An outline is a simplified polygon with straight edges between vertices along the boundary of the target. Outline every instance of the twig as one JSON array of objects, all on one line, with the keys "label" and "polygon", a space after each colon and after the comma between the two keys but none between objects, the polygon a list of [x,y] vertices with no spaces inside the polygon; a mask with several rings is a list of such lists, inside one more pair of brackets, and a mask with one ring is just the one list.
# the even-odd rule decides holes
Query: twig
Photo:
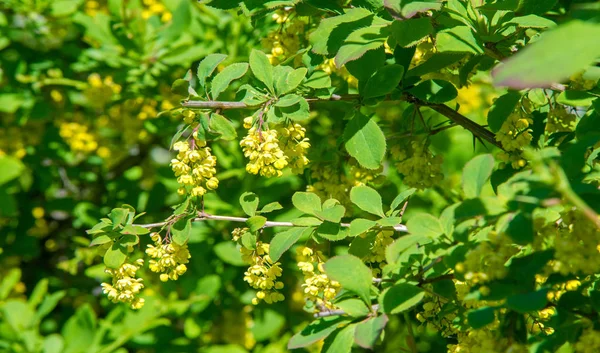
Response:
[{"label": "twig", "polygon": [[[231,101],[205,101],[191,100],[183,101],[181,105],[184,107],[202,109],[249,109],[258,108],[264,104],[249,105],[243,102]],[[306,101],[310,103],[315,103],[333,101],[349,101],[356,100],[360,99],[360,96],[355,94],[343,95],[339,95],[333,94],[330,98],[326,99],[314,98],[307,98]]]},{"label": "twig", "polygon": [[[222,216],[218,215],[211,215],[204,213],[200,213],[198,217],[192,220],[195,222],[210,220],[224,221],[245,223],[249,219],[242,217]],[[298,225],[294,224],[290,222],[266,221],[263,228],[272,227],[301,227]],[[149,229],[164,226],[168,222],[158,222],[160,223],[140,224],[136,225]],[[393,227],[395,231],[404,233],[408,231],[406,225],[399,224]],[[341,227],[349,228],[351,223],[341,223]]]},{"label": "twig", "polygon": [[[344,315],[347,313],[345,311],[340,309],[335,309],[337,310],[326,310],[320,311],[314,314],[314,318],[319,318],[333,316],[339,316]],[[379,304],[375,304],[371,306],[372,312],[376,312],[379,308]]]},{"label": "twig", "polygon": [[442,275],[435,277],[426,279],[420,282],[420,285],[432,283],[448,279],[452,279],[454,278],[454,274],[444,274],[446,275]]},{"label": "twig", "polygon": [[412,328],[412,324],[410,319],[408,311],[404,311],[404,319],[407,327],[407,331],[408,335],[406,340],[409,347],[412,353],[417,353],[418,351],[415,342],[415,338],[414,333]]}]

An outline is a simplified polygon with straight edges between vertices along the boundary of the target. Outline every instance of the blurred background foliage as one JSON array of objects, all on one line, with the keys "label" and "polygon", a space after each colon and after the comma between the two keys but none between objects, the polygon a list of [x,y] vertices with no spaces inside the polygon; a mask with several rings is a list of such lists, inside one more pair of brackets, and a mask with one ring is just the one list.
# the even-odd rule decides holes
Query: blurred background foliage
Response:
[{"label": "blurred background foliage", "polygon": [[[96,248],[89,247],[91,238],[85,232],[114,207],[126,203],[147,214],[142,218],[145,223],[164,220],[181,200],[169,164],[172,155],[168,145],[183,122],[168,113],[181,99],[170,92],[170,86],[209,53],[220,52],[229,55],[225,64],[247,60],[251,47],[278,53],[272,39],[282,31],[275,16],[249,18],[201,5],[192,0],[3,0],[0,9],[0,352],[89,353],[130,352],[284,352],[289,337],[313,317],[304,311],[300,284],[294,276],[285,277],[287,301],[268,306],[250,306],[253,294],[243,280],[244,264],[230,237],[231,225],[208,222],[195,223],[189,244],[192,256],[188,272],[179,281],[163,284],[144,269],[146,306],[137,312],[123,305],[113,305],[101,294],[100,283],[107,278]],[[237,199],[244,191],[253,191],[261,197],[261,204],[279,200],[288,210],[290,195],[311,183],[312,172],[269,179],[246,175],[243,156],[237,141],[219,142],[211,146],[218,159],[219,192],[206,195],[205,204],[207,213],[242,215]],[[444,182],[413,197],[407,216],[423,208],[435,214],[457,198],[448,191],[460,184],[460,172],[466,161],[486,147],[474,146],[471,134],[456,127],[431,136],[433,151],[444,151]],[[338,149],[344,122],[334,104],[318,106],[307,129],[312,141],[327,141],[311,151],[312,166],[329,165],[350,158]],[[483,124],[492,99],[502,93],[493,90],[486,77],[473,79],[475,83],[459,91],[460,112]],[[390,139],[401,139],[411,129],[398,125],[404,106],[384,104],[376,109],[382,125],[392,132]],[[404,188],[395,168],[385,167],[381,188],[387,204]],[[406,340],[398,318],[391,319],[382,351],[395,352]],[[345,71],[329,71],[339,91],[355,92],[356,80]],[[419,351],[438,351],[446,345],[420,327]],[[226,111],[226,115],[240,128],[244,111]],[[288,49],[297,41],[306,41],[306,33],[288,33]],[[300,276],[291,254],[283,269]],[[297,215],[280,211],[275,219],[286,220]],[[431,126],[442,118],[425,115]],[[340,170],[350,176],[351,170]]]}]

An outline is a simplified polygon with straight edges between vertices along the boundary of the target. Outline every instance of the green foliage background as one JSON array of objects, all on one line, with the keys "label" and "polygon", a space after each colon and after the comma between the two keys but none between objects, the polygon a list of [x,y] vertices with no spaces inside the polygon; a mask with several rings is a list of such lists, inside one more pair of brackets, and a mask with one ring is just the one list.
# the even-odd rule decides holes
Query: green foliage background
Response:
[{"label": "green foliage background", "polygon": [[[138,311],[110,303],[101,292],[100,283],[107,280],[99,248],[89,246],[93,237],[85,233],[112,209],[125,203],[134,207],[145,223],[162,222],[183,199],[177,193],[178,185],[169,166],[173,153],[168,148],[182,125],[181,117],[170,113],[188,93],[170,87],[211,52],[229,55],[219,69],[229,64],[248,61],[252,48],[264,48],[260,40],[279,28],[263,8],[251,19],[246,12],[225,11],[187,0],[139,1],[7,0],[0,4],[0,229],[0,352],[86,353],[133,352],[285,352],[290,338],[314,318],[303,309],[300,275],[292,251],[283,255],[284,276],[286,301],[272,305],[251,306],[254,294],[242,279],[246,266],[231,239],[231,224],[210,221],[193,223],[188,245],[192,256],[187,273],[176,282],[162,283],[149,270],[141,270],[145,283],[146,306]],[[285,209],[269,215],[269,220],[286,221],[302,215],[292,207],[292,195],[311,184],[311,173],[268,179],[247,174],[238,141],[219,141],[210,145],[218,159],[219,189],[203,197],[207,214],[243,216],[239,196],[250,191],[260,196],[261,206],[277,200]],[[431,136],[431,150],[444,156],[444,182],[413,195],[403,221],[417,226],[437,221],[444,208],[474,197],[492,197],[495,192],[490,184],[462,193],[464,181],[463,168],[474,156],[490,152],[466,130],[454,127]],[[350,159],[341,149],[341,137],[352,102],[342,106],[326,103],[307,127],[311,141],[327,141],[313,146],[309,159],[315,164]],[[471,119],[494,130],[488,114],[492,99],[507,92],[493,88],[484,76],[476,86],[459,90],[456,102]],[[374,101],[370,108],[381,126],[401,140],[409,130],[408,103]],[[390,315],[384,342],[376,351],[395,352],[408,341],[405,318]],[[377,186],[385,205],[390,205],[399,193],[408,189],[395,169],[386,167],[387,182]],[[443,352],[448,342],[423,326],[415,325],[418,351]],[[248,112],[232,110],[222,113],[233,122],[239,136],[243,136],[242,121]],[[334,77],[333,85],[346,94],[358,92],[344,77]],[[446,120],[432,110],[423,113],[431,126]],[[469,316],[472,326],[480,318],[486,325],[489,312],[478,312]],[[430,99],[437,94],[426,87],[410,93]],[[563,162],[582,150],[555,144],[567,152]],[[235,101],[234,89],[228,89],[218,99]],[[542,153],[531,156],[540,169],[546,167]],[[356,1],[358,7],[372,8],[378,1]],[[598,193],[577,183],[592,201]],[[335,244],[328,249],[328,256],[345,252]],[[485,157],[473,161],[474,169],[485,168]],[[216,1],[223,7],[236,7],[238,2]],[[525,203],[510,209],[531,211]],[[143,250],[150,240],[142,238],[139,248]],[[321,1],[307,1],[320,10]],[[280,230],[267,230],[268,237]],[[92,144],[77,143],[77,137]],[[417,121],[418,132],[425,127]],[[448,39],[447,46],[458,45]],[[350,212],[361,213],[355,206]]]}]

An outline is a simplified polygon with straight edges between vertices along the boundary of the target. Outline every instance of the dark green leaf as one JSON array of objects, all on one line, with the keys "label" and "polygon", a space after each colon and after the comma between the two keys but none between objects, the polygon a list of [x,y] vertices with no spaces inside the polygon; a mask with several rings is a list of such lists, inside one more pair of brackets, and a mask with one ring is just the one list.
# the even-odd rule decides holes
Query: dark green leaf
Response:
[{"label": "dark green leaf", "polygon": [[200,63],[198,67],[197,73],[198,81],[200,87],[204,87],[206,83],[206,79],[211,76],[214,71],[221,62],[226,59],[227,55],[223,54],[210,54],[203,59]]},{"label": "dark green leaf", "polygon": [[422,301],[425,295],[422,289],[414,285],[407,283],[400,283],[388,288],[380,294],[379,301],[382,311],[389,314],[397,314],[410,309]]},{"label": "dark green leaf", "polygon": [[505,231],[506,234],[511,237],[516,244],[525,245],[533,242],[534,238],[534,232],[533,221],[530,216],[520,211],[513,216],[513,217],[510,221],[506,230]]},{"label": "dark green leaf", "polygon": [[483,47],[474,34],[470,27],[466,26],[457,26],[452,28],[438,32],[436,38],[436,47],[439,52],[458,52],[476,54],[481,54],[484,52]]},{"label": "dark green leaf", "polygon": [[294,227],[288,230],[276,234],[271,241],[270,246],[269,255],[273,261],[278,261],[282,254],[286,251],[298,241],[302,236],[305,231],[309,233],[313,231],[313,228]]},{"label": "dark green leaf", "polygon": [[361,94],[366,98],[372,98],[386,95],[392,92],[399,84],[402,78],[405,69],[400,65],[393,64],[395,65],[387,65],[382,67],[369,78]]},{"label": "dark green leaf", "polygon": [[373,349],[388,321],[388,316],[384,314],[376,317],[372,317],[367,320],[357,324],[355,332],[354,340],[360,347],[368,349]]},{"label": "dark green leaf", "polygon": [[295,349],[305,347],[323,339],[335,331],[340,324],[350,322],[346,319],[341,317],[331,316],[314,321],[304,328],[303,330],[296,334],[289,340],[287,348],[290,349]]},{"label": "dark green leaf", "polygon": [[443,103],[451,100],[457,97],[458,92],[457,91],[453,84],[447,81],[439,80],[427,80],[420,83],[416,86],[407,91],[412,94],[416,97],[430,103]]},{"label": "dark green leaf", "polygon": [[488,124],[490,129],[494,132],[498,132],[504,122],[513,111],[514,111],[517,104],[521,98],[521,94],[517,91],[509,91],[509,92],[501,96],[495,100],[489,111],[488,116]]},{"label": "dark green leaf", "polygon": [[548,289],[542,289],[537,291],[523,294],[519,294],[508,297],[505,306],[520,313],[527,313],[540,310],[546,306],[547,302],[547,295]]},{"label": "dark green leaf", "polygon": [[392,23],[391,30],[392,36],[396,39],[396,43],[400,46],[405,47],[410,47],[415,45],[433,32],[433,27],[429,18],[425,17],[421,18],[417,18],[399,21],[398,19]]},{"label": "dark green leaf", "polygon": [[217,100],[220,94],[228,88],[232,81],[236,80],[240,78],[245,75],[248,69],[248,63],[236,63],[228,66],[222,71],[216,75],[212,81],[211,90],[212,99]]},{"label": "dark green leaf", "polygon": [[356,60],[361,57],[367,52],[383,46],[389,35],[389,22],[379,19],[379,21],[374,21],[374,25],[357,29],[349,35],[338,51],[335,57],[335,63],[338,68],[351,61]]},{"label": "dark green leaf", "polygon": [[492,307],[482,307],[484,308],[479,308],[468,312],[468,321],[470,326],[474,329],[478,329],[486,326],[491,323],[495,320],[495,309]]},{"label": "dark green leaf", "polygon": [[356,326],[355,324],[351,324],[342,328],[328,336],[325,340],[321,352],[324,353],[351,353],[351,349],[353,344],[354,333]]}]

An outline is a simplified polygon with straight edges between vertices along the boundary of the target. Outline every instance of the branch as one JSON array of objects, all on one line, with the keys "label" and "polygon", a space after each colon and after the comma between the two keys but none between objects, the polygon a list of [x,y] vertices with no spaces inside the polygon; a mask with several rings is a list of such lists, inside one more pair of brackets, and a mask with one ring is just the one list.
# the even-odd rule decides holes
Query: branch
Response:
[{"label": "branch", "polygon": [[[407,95],[396,100],[411,102],[419,106],[425,106],[434,110],[457,124],[470,131],[476,136],[502,149],[501,144],[495,140],[495,134],[449,107],[443,104],[428,103],[413,96]],[[262,104],[250,105],[242,102],[230,101],[207,101],[187,100],[181,103],[183,107],[202,109],[254,109],[259,108]],[[360,96],[355,94],[343,95],[334,95],[327,99],[311,98],[305,99],[311,104],[315,103],[333,101],[360,101]],[[390,102],[395,100],[385,98]]]},{"label": "branch", "polygon": [[[340,309],[335,309],[337,310],[326,310],[320,311],[316,313],[313,315],[315,318],[319,318],[331,316],[336,316],[345,315],[346,313],[345,311]],[[375,304],[371,306],[372,312],[376,312],[379,308],[379,304]]]},{"label": "branch", "polygon": [[[199,222],[201,221],[212,220],[234,222],[244,223],[249,219],[242,217],[235,217],[227,216],[211,215],[204,213],[200,213],[198,217],[193,220],[195,222]],[[263,228],[272,227],[297,227],[299,226],[289,222],[266,221]],[[139,226],[150,229],[164,226],[169,222],[158,222],[160,223],[140,224],[136,224]],[[394,230],[399,232],[404,233],[408,232],[407,227],[401,224],[397,224],[399,225],[393,226]],[[341,227],[349,228],[351,223],[341,223]]]},{"label": "branch", "polygon": [[[202,109],[252,109],[259,108],[262,104],[249,105],[243,102],[231,101],[205,101],[191,100],[183,101],[181,105],[184,107]],[[357,100],[361,97],[355,94],[343,95],[332,94],[330,98],[326,99],[314,98],[308,98],[305,100],[309,103],[315,103],[333,101],[350,101]]]}]

